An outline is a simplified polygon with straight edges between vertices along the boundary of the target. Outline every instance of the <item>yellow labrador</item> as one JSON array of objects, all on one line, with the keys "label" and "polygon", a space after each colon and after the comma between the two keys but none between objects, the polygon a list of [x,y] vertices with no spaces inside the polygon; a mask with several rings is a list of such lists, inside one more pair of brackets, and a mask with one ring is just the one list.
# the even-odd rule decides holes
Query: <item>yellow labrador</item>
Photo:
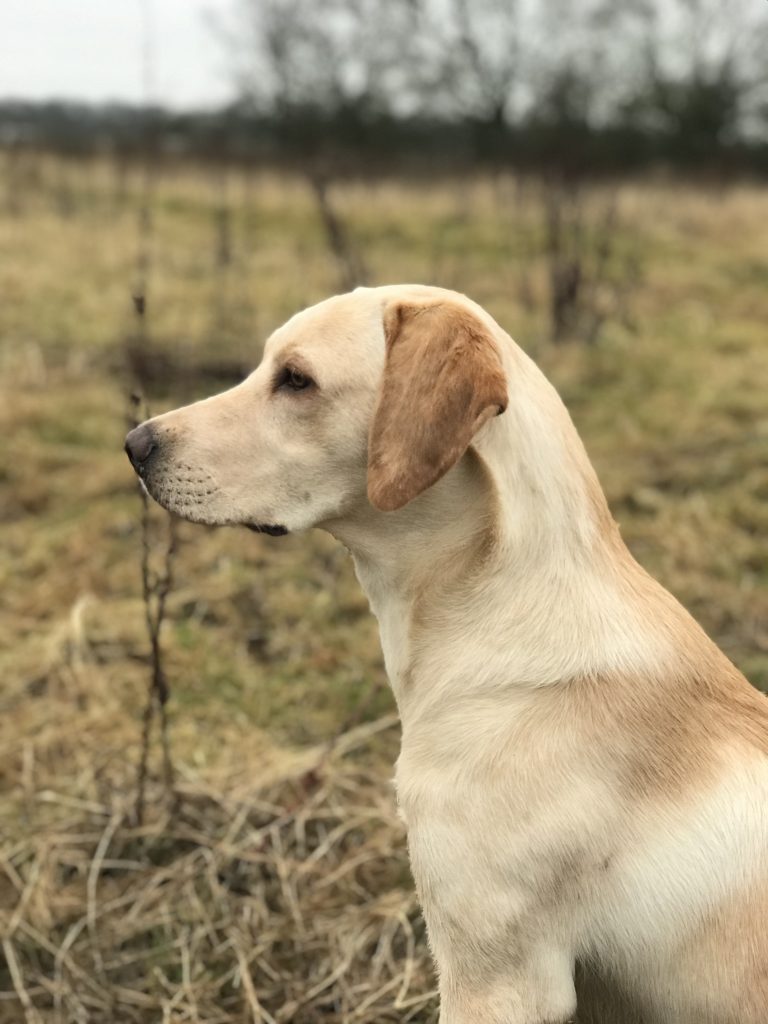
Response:
[{"label": "yellow labrador", "polygon": [[127,452],[151,494],[168,509],[198,523],[243,524],[274,534],[321,526],[347,545],[379,623],[386,665],[402,719],[402,749],[396,772],[398,800],[408,827],[410,856],[440,977],[441,1024],[558,1024],[572,1018],[600,1024],[766,1024],[768,1020],[768,701],[755,691],[671,595],[644,572],[627,551],[578,435],[559,397],[534,364],[482,308],[457,293],[416,285],[355,290],[299,313],[269,338],[261,365],[242,384],[220,395],[152,419],[127,435]]}]

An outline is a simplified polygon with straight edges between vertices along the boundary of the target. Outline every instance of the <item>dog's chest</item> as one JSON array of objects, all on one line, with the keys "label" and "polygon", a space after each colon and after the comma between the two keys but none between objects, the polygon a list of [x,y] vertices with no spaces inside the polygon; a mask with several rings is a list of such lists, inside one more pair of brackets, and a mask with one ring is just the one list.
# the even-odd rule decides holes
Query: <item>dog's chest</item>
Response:
[{"label": "dog's chest", "polygon": [[768,786],[756,768],[738,775],[728,771],[717,784],[684,802],[628,801],[606,765],[592,760],[564,735],[542,735],[536,728],[501,724],[491,710],[466,709],[455,716],[435,716],[431,729],[406,727],[396,777],[399,804],[408,829],[413,870],[423,897],[452,919],[471,913],[474,905],[495,919],[498,930],[521,927],[543,917],[551,928],[558,920],[581,953],[596,953],[607,963],[621,949],[615,968],[621,970],[623,957],[645,964],[659,953],[668,958],[679,941],[681,922],[702,919],[744,884],[748,864],[764,863],[768,839],[762,800]]},{"label": "dog's chest", "polygon": [[[509,915],[528,914],[535,906],[554,905],[586,892],[610,855],[614,794],[575,753],[570,758],[567,744],[539,742],[537,735],[522,736],[526,726],[507,723],[497,709],[467,707],[459,714],[441,719],[438,712],[431,729],[406,726],[395,778],[400,808],[407,825],[414,872],[428,890],[441,891],[441,899],[459,899],[468,886],[486,893],[496,908],[506,905]],[[606,813],[597,817],[594,807],[601,807]]]}]

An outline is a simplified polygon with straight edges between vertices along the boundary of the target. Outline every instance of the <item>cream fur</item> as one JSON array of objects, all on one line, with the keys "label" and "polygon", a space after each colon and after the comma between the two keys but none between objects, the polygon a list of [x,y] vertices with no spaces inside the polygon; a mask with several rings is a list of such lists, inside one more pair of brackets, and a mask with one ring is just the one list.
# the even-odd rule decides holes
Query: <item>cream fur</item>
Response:
[{"label": "cream fur", "polygon": [[[535,366],[483,309],[459,294],[416,285],[356,290],[298,314],[268,340],[261,366],[237,389],[151,420],[160,448],[145,481],[155,499],[186,518],[209,523],[278,523],[292,530],[325,527],[348,547],[379,624],[386,665],[402,720],[402,748],[396,771],[398,801],[408,826],[411,861],[440,977],[442,1024],[561,1024],[577,1011],[584,1024],[760,1024],[768,1023],[768,703],[752,689],[674,599],[636,565],[620,539],[589,461],[560,398]],[[475,319],[500,359],[507,385],[506,411],[482,424],[466,454],[441,479],[396,512],[378,512],[365,496],[368,435],[385,366],[385,315],[395,302],[443,304]],[[274,375],[286,364],[298,364],[317,384],[305,392],[273,391]]]}]

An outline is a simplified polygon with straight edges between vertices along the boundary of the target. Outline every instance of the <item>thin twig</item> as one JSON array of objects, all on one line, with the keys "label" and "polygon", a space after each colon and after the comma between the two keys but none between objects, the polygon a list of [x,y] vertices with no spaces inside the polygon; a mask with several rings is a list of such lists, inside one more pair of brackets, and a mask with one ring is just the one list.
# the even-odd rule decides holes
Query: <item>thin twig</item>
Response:
[{"label": "thin twig", "polygon": [[369,275],[362,257],[351,237],[346,225],[333,205],[328,190],[328,180],[325,172],[318,168],[312,168],[308,174],[309,181],[320,215],[329,249],[338,263],[340,277],[340,286],[345,290],[350,290],[367,282]]},{"label": "thin twig", "polygon": [[97,897],[98,879],[102,864],[114,836],[122,820],[122,814],[116,811],[105,828],[97,846],[89,868],[86,886],[87,902],[87,908],[86,912],[88,928],[90,934],[95,965],[98,973],[103,976],[104,970],[97,927]]},{"label": "thin twig", "polygon": [[[160,568],[154,572],[152,565],[152,519],[149,499],[145,488],[140,485],[141,511],[141,566],[142,588],[146,627],[150,643],[151,673],[146,705],[142,716],[140,757],[138,766],[135,817],[139,825],[143,824],[152,727],[155,717],[159,718],[163,784],[167,794],[174,794],[174,773],[169,741],[167,707],[169,688],[164,668],[161,641],[162,626],[166,615],[166,601],[173,584],[173,567],[177,540],[175,519],[167,515],[167,537],[159,558]],[[150,342],[148,296],[152,265],[152,202],[155,169],[147,122],[145,131],[140,200],[138,214],[138,244],[133,299],[135,322],[134,351],[144,355],[137,365],[145,365]],[[143,44],[142,67],[146,107],[150,108],[153,77],[151,0],[143,0]],[[130,422],[134,426],[149,416],[149,410],[139,389],[131,394]]]},{"label": "thin twig", "polygon": [[10,938],[6,937],[2,939],[2,947],[13,985],[19,1001],[23,1007],[26,1021],[30,1024],[41,1024],[41,1018],[33,1003],[28,991],[25,986],[23,976],[16,957],[14,946]]},{"label": "thin twig", "polygon": [[[167,609],[167,599],[173,585],[173,568],[177,547],[176,519],[171,515],[166,513],[167,532],[165,544],[160,556],[160,569],[154,570],[152,564],[152,519],[149,499],[144,487],[140,486],[141,512],[141,566],[142,588],[146,627],[150,643],[150,677],[149,690],[142,718],[140,757],[137,773],[137,792],[135,808],[136,821],[139,826],[143,824],[152,726],[156,715],[159,720],[163,767],[162,772],[165,791],[171,796],[174,792],[175,776],[170,746],[167,706],[170,691],[164,667],[161,635]],[[134,411],[130,419],[134,425],[150,413],[138,394],[133,393],[132,400]]]}]

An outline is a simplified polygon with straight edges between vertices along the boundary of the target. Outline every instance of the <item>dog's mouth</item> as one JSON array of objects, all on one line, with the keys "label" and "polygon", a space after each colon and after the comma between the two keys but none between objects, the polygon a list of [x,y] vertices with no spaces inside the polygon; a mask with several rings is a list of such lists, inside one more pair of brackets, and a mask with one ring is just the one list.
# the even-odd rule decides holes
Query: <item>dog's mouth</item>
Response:
[{"label": "dog's mouth", "polygon": [[268,524],[246,523],[245,526],[250,530],[254,532],[267,534],[271,536],[284,536],[288,534],[288,529],[282,525]]}]

